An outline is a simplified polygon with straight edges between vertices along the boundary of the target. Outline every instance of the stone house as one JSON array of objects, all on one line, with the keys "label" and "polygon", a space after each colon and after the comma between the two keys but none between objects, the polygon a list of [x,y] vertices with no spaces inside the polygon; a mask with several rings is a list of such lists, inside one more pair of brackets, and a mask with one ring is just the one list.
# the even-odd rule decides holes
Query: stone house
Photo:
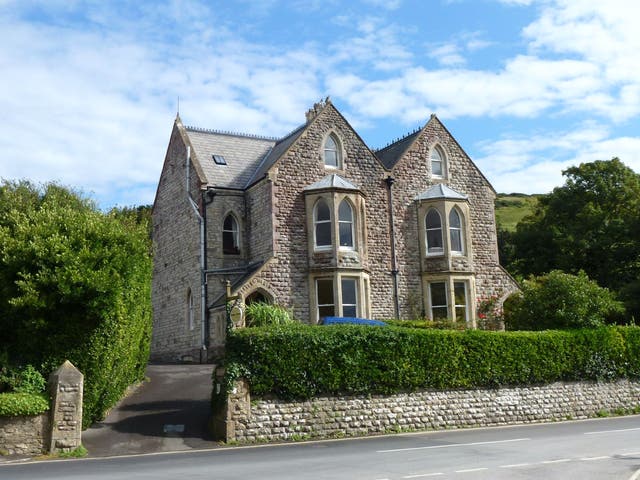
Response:
[{"label": "stone house", "polygon": [[518,287],[499,264],[494,213],[495,190],[437,117],[433,114],[424,127],[377,151],[370,149],[328,98],[308,111],[303,125],[281,139],[206,130],[184,126],[178,116],[175,120],[153,207],[154,270],[152,293],[154,316],[152,358],[158,360],[208,360],[219,353],[226,331],[226,289],[230,282],[232,295],[245,303],[263,299],[287,306],[298,320],[315,324],[326,316],[378,318],[446,318],[476,326],[476,307],[478,300],[494,295],[501,299]]}]

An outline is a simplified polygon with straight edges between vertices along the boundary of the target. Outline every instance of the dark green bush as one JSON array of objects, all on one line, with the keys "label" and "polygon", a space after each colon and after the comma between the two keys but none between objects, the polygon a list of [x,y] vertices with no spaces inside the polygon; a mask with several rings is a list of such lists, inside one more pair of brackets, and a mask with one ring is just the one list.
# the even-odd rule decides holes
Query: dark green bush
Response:
[{"label": "dark green bush", "polygon": [[503,332],[426,330],[395,327],[379,328],[352,325],[316,326],[296,324],[272,328],[240,329],[229,334],[227,346],[227,386],[235,378],[242,376],[247,378],[255,395],[273,395],[285,399],[303,399],[325,394],[388,394],[427,388],[445,389],[545,384],[557,381],[588,380],[607,380],[619,378],[637,378],[640,373],[640,329],[633,327],[606,327],[595,329],[535,332]]},{"label": "dark green bush", "polygon": [[410,320],[388,319],[389,320],[384,320],[387,324],[400,327],[422,329],[431,329],[454,330],[464,330],[468,328],[467,324],[464,322],[457,322],[450,320],[432,320],[424,319]]},{"label": "dark green bush", "polygon": [[46,390],[46,382],[42,374],[35,369],[31,364],[25,367],[12,369],[7,367],[0,369],[0,385],[5,388],[0,388],[0,391],[7,390],[20,393],[40,394]]},{"label": "dark green bush", "polygon": [[47,397],[41,394],[25,393],[0,393],[0,417],[7,416],[38,415],[45,412],[49,409],[49,401]]},{"label": "dark green bush", "polygon": [[151,274],[150,244],[147,225],[131,215],[101,212],[93,202],[66,188],[52,183],[39,187],[27,182],[2,182],[0,186],[0,341],[11,364],[31,364],[46,375],[60,366],[68,358],[84,375],[83,426],[99,419],[119,399],[130,384],[143,378],[148,357],[151,328],[150,290]]},{"label": "dark green bush", "polygon": [[553,271],[545,275],[524,281],[521,292],[512,295],[504,304],[504,322],[507,330],[538,330],[595,327],[615,322],[624,314],[624,307],[608,289],[600,287],[583,272],[576,275],[567,274],[560,271]]}]

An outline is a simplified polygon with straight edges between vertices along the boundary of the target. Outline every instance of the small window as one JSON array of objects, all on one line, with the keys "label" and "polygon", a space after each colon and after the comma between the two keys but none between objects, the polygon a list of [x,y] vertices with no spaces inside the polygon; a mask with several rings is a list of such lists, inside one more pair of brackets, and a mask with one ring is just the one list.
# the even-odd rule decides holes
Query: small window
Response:
[{"label": "small window", "polygon": [[454,208],[450,211],[449,218],[449,227],[450,235],[451,251],[454,253],[463,253],[463,233],[462,226],[461,217],[456,208]]},{"label": "small window", "polygon": [[445,282],[433,282],[429,284],[430,292],[430,301],[432,317],[432,320],[444,319],[445,321],[448,317],[448,313],[447,290]]},{"label": "small window", "polygon": [[236,220],[233,215],[229,214],[225,219],[223,225],[223,254],[240,254],[239,243],[239,235],[238,224]]},{"label": "small window", "polygon": [[467,307],[466,282],[454,282],[454,290],[455,312],[455,320],[468,322],[467,313]]},{"label": "small window", "polygon": [[442,222],[439,212],[435,209],[431,208],[428,212],[425,219],[426,231],[426,235],[427,255],[437,255],[443,253]]},{"label": "small window", "polygon": [[187,321],[189,330],[193,330],[195,328],[194,309],[194,304],[193,297],[191,289],[188,289],[187,296]]},{"label": "small window", "polygon": [[340,204],[338,211],[339,221],[339,246],[345,248],[350,249],[354,249],[353,220],[353,210],[350,204],[347,200],[343,200]]},{"label": "small window", "polygon": [[329,207],[325,201],[321,199],[317,203],[314,209],[314,223],[315,247],[318,249],[325,249],[330,248],[332,244],[331,221],[331,213]]},{"label": "small window", "polygon": [[221,155],[214,154],[212,155],[214,162],[218,165],[227,165],[225,158]]},{"label": "small window", "polygon": [[341,153],[340,144],[337,138],[333,133],[326,138],[324,146],[324,163],[326,167],[336,168],[340,168],[342,161],[342,157]]},{"label": "small window", "polygon": [[445,176],[444,169],[444,155],[438,146],[431,150],[431,157],[430,155],[431,163],[431,168],[432,176],[441,178]]},{"label": "small window", "polygon": [[357,280],[354,278],[341,278],[342,302],[342,316],[347,317],[357,317]]},{"label": "small window", "polygon": [[333,289],[333,279],[316,279],[316,294],[318,309],[318,320],[330,316],[335,316],[334,294]]}]

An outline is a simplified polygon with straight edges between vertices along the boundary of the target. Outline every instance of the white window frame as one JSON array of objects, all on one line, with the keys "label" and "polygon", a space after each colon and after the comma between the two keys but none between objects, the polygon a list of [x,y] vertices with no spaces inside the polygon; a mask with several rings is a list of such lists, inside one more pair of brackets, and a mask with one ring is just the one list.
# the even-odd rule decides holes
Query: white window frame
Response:
[{"label": "white window frame", "polygon": [[[333,277],[320,277],[315,279],[315,288],[316,310],[316,314],[318,322],[322,318],[323,318],[320,314],[320,307],[333,307],[334,312],[333,316],[337,316],[338,310],[336,307],[336,293],[335,282]],[[319,282],[323,282],[327,281],[331,283],[332,292],[332,296],[333,304],[320,304],[319,299]]]},{"label": "white window frame", "polygon": [[[344,198],[340,203],[338,207],[338,244],[340,249],[345,250],[356,250],[354,230],[355,226],[355,218],[354,207],[348,199]],[[341,236],[341,224],[349,225],[350,235],[350,245],[342,245]],[[343,220],[340,215],[340,209],[344,203],[349,208],[350,216],[350,220]]]},{"label": "white window frame", "polygon": [[[446,156],[443,149],[439,145],[435,145],[431,150],[430,155],[430,168],[432,177],[438,179],[442,179],[446,178],[447,173],[446,166]],[[440,163],[440,174],[436,174],[434,171],[434,163]]]},{"label": "white window frame", "polygon": [[[431,321],[436,319],[434,312],[434,307],[439,309],[446,308],[446,314],[445,319],[450,319],[449,294],[449,286],[447,280],[444,279],[440,280],[436,280],[428,282],[428,301]],[[445,305],[434,305],[432,291],[431,287],[436,284],[440,284],[444,285],[445,293]]]},{"label": "white window frame", "polygon": [[[340,296],[339,309],[341,316],[345,316],[344,311],[345,306],[351,307],[355,307],[355,312],[353,317],[358,317],[359,313],[359,296],[358,292],[359,288],[359,277],[350,277],[345,275],[343,276],[339,276],[340,284]],[[350,303],[348,304],[344,303],[344,293],[343,295],[344,282],[353,282],[355,297],[355,303]]]},{"label": "white window frame", "polygon": [[[332,169],[341,169],[343,160],[342,155],[342,149],[340,140],[335,133],[330,133],[325,139],[323,145],[323,161],[325,168]],[[327,152],[332,152],[335,156],[335,165],[327,162]],[[335,148],[328,147],[328,142],[330,141],[334,144]]]},{"label": "white window frame", "polygon": [[[222,239],[223,255],[237,255],[241,253],[240,244],[240,228],[239,223],[237,219],[233,213],[228,213],[224,218],[223,222],[222,233]],[[231,234],[233,243],[235,250],[234,252],[225,251],[225,238],[226,234]],[[225,228],[225,225],[228,218],[231,218],[232,222],[232,228],[230,229]]]},{"label": "white window frame", "polygon": [[[424,239],[425,237],[426,256],[440,256],[444,255],[445,251],[445,247],[443,233],[443,221],[442,216],[437,208],[431,207],[427,211],[424,217],[425,224]],[[431,251],[429,244],[428,237],[428,231],[436,231],[438,230],[440,231],[440,238],[441,246],[439,250],[435,250]],[[438,217],[439,221],[439,228],[429,228],[427,224],[427,218],[432,211],[435,212]]]},{"label": "white window frame", "polygon": [[[449,225],[449,241],[450,245],[451,253],[455,255],[464,255],[465,251],[465,239],[464,230],[465,220],[462,212],[455,206],[450,209],[448,221]],[[453,247],[453,237],[454,233],[458,233],[460,244],[460,249],[456,251]],[[452,226],[451,218],[452,214],[457,215],[459,223],[459,227]]]},{"label": "white window frame", "polygon": [[[316,202],[313,209],[313,234],[314,250],[318,251],[329,250],[333,249],[333,233],[334,229],[333,224],[333,215],[330,202],[323,198],[319,198]],[[329,224],[330,232],[330,243],[327,245],[318,245],[317,230],[319,224]],[[318,220],[318,207],[322,202],[327,208],[329,212],[329,220]]]},{"label": "white window frame", "polygon": [[192,290],[189,288],[187,292],[187,323],[189,330],[194,330],[195,326],[195,319],[194,302]]},{"label": "white window frame", "polygon": [[[454,306],[453,311],[455,318],[456,323],[461,320],[468,324],[469,321],[469,296],[468,294],[469,290],[469,286],[467,281],[457,279],[453,279],[453,298]],[[464,291],[465,303],[464,305],[456,303],[455,290],[456,284],[462,284]],[[459,319],[457,313],[459,308],[461,308],[464,307],[465,314],[463,319]]]}]

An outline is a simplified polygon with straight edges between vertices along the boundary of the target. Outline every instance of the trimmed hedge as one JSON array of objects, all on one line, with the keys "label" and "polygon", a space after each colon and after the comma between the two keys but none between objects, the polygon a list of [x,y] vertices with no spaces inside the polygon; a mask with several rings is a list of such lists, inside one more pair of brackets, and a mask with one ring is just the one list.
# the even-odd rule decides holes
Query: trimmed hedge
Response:
[{"label": "trimmed hedge", "polygon": [[41,394],[23,393],[0,393],[0,417],[5,416],[29,416],[38,415],[49,410],[49,401],[47,397]]},{"label": "trimmed hedge", "polygon": [[566,331],[522,332],[451,331],[411,329],[397,327],[379,328],[351,325],[325,326],[321,327],[297,324],[267,328],[241,329],[230,332],[227,342],[227,386],[236,378],[243,376],[250,382],[252,393],[259,396],[274,395],[283,399],[305,399],[324,394],[390,394],[427,388],[446,389],[546,384],[556,381],[589,380],[608,380],[640,377],[640,329],[633,327],[613,327]]}]

